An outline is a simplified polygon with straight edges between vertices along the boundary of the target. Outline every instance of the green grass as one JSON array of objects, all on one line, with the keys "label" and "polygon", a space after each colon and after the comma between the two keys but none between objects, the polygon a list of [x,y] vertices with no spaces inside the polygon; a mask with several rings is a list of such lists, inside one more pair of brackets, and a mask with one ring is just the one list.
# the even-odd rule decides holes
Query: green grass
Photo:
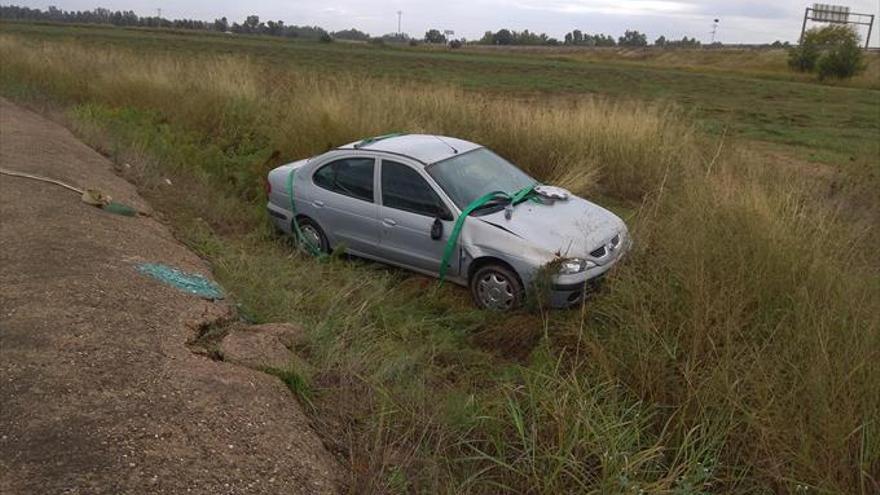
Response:
[{"label": "green grass", "polygon": [[[520,59],[499,54],[476,63],[470,54],[427,54],[414,51],[89,28],[75,41],[76,28],[27,27],[0,38],[0,94],[28,104],[61,108],[80,137],[110,155],[150,202],[168,217],[177,236],[211,262],[215,276],[254,320],[298,322],[307,330],[306,344],[296,351],[309,367],[280,373],[292,390],[313,405],[312,418],[325,442],[344,457],[351,493],[631,493],[799,493],[875,493],[880,464],[880,271],[876,164],[862,157],[829,178],[789,167],[695,131],[688,113],[639,99],[574,98],[486,85],[482,91],[339,71],[339,58],[382,60],[384,65],[424,63],[427,71],[448,60],[450,78],[464,65],[485,73],[504,70]],[[465,290],[372,263],[333,257],[322,263],[298,253],[268,229],[260,183],[266,171],[278,162],[322,151],[327,146],[390,130],[443,132],[488,144],[538,177],[623,206],[637,245],[599,294],[577,310],[498,315],[475,311]],[[294,63],[322,53],[328,62]],[[841,89],[802,84],[819,92]],[[872,144],[852,137],[862,150]]]},{"label": "green grass", "polygon": [[30,40],[76,41],[91,46],[125,47],[142,53],[221,54],[243,55],[280,69],[315,70],[329,77],[339,72],[430,83],[452,84],[479,91],[511,93],[526,98],[542,98],[533,93],[559,95],[564,99],[579,100],[594,94],[625,99],[675,102],[693,114],[702,128],[713,133],[728,132],[733,136],[796,147],[804,158],[839,164],[853,160],[876,161],[880,151],[880,90],[840,87],[731,72],[711,72],[664,68],[655,64],[618,63],[613,60],[581,60],[576,58],[536,56],[519,52],[457,52],[345,43],[324,44],[273,38],[101,27],[79,27],[2,23],[1,32],[26,34]]}]

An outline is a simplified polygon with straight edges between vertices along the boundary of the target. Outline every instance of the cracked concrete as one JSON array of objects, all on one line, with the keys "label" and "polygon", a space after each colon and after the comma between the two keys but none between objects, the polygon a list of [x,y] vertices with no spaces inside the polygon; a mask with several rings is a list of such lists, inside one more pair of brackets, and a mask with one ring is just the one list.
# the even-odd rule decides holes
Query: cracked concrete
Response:
[{"label": "cracked concrete", "polygon": [[[281,381],[265,373],[196,355],[187,346],[200,327],[230,321],[231,309],[227,304],[210,302],[185,294],[136,272],[136,262],[162,262],[187,271],[210,275],[209,266],[174,239],[168,229],[153,218],[116,216],[84,204],[75,194],[48,184],[0,176],[0,492],[5,494],[46,493],[332,493],[337,491],[341,468],[321,444],[300,407]],[[53,177],[80,186],[101,189],[118,201],[150,211],[133,186],[115,175],[109,162],[58,125],[0,99],[0,163],[6,168]]]}]

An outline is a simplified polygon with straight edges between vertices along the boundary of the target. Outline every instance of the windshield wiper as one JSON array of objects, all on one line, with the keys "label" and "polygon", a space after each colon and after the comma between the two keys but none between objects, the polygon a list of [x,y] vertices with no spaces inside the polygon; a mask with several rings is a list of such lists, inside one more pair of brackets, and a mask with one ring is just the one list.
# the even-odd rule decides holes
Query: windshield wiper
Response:
[{"label": "windshield wiper", "polygon": [[509,197],[498,196],[475,208],[472,213],[475,213],[482,210],[493,209],[493,210],[507,206],[511,201]]}]

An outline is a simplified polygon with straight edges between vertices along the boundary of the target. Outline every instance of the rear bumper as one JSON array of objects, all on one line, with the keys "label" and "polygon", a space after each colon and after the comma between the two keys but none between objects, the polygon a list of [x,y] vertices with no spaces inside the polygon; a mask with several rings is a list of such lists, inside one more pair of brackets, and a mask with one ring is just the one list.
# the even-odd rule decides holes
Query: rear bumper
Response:
[{"label": "rear bumper", "polygon": [[270,202],[267,205],[267,211],[270,219],[275,226],[280,230],[286,233],[291,233],[292,225],[290,217],[290,212]]}]

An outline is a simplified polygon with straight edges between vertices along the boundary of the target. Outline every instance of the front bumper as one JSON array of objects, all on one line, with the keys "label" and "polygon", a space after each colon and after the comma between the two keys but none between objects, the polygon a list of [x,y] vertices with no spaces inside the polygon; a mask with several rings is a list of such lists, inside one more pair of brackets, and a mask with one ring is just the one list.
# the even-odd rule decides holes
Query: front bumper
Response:
[{"label": "front bumper", "polygon": [[613,255],[602,264],[573,275],[557,275],[554,280],[549,295],[549,305],[555,308],[565,308],[581,303],[585,296],[597,288],[606,274],[619,262],[632,247],[632,240],[627,234],[619,248],[614,250]]}]

